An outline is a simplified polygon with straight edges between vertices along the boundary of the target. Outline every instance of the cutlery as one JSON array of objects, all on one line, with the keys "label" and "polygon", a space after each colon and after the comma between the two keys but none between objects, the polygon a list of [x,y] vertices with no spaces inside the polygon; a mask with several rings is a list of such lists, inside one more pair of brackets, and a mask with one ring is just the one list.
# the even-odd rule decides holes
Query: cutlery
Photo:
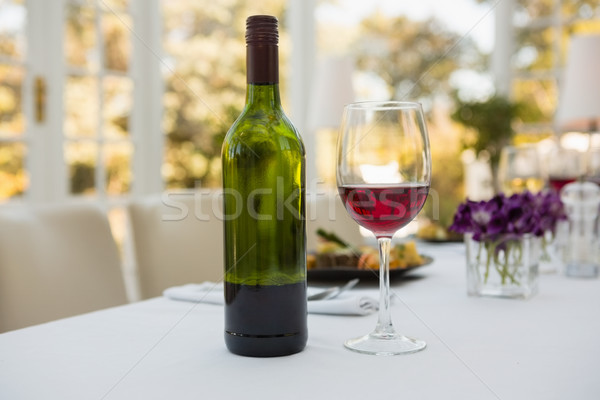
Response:
[{"label": "cutlery", "polygon": [[337,286],[329,288],[317,293],[311,295],[306,298],[310,301],[319,300],[329,300],[334,298],[338,296],[342,293],[352,288],[359,282],[358,277],[349,281],[342,287]]}]

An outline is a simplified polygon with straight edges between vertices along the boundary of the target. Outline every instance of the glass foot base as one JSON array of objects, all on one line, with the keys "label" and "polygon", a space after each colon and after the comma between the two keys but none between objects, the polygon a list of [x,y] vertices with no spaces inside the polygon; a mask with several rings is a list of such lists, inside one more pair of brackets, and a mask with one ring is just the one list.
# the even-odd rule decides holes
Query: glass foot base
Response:
[{"label": "glass foot base", "polygon": [[347,349],[360,353],[374,355],[397,355],[414,353],[425,349],[426,345],[424,341],[403,336],[396,333],[391,334],[387,333],[384,334],[373,332],[364,336],[348,340],[343,344]]}]

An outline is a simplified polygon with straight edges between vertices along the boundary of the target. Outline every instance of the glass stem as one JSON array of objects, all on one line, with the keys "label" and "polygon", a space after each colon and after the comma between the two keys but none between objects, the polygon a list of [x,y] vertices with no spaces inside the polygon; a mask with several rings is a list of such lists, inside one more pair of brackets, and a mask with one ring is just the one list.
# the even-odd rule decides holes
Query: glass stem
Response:
[{"label": "glass stem", "polygon": [[385,237],[378,238],[380,266],[379,271],[380,291],[379,308],[378,321],[375,330],[376,334],[394,334],[395,332],[392,324],[390,312],[389,263],[391,240],[391,238]]}]

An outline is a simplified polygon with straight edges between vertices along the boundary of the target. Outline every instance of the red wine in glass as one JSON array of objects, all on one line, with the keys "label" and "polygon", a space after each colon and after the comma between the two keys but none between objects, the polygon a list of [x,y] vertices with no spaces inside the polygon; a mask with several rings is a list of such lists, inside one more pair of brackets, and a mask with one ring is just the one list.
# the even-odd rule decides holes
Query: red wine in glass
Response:
[{"label": "red wine in glass", "polygon": [[549,184],[552,189],[558,193],[559,193],[564,186],[570,183],[575,182],[576,178],[574,177],[553,176],[549,176]]},{"label": "red wine in glass", "polygon": [[429,190],[429,184],[405,184],[381,185],[373,186],[368,184],[350,185],[343,185],[338,188],[341,199],[350,215],[358,224],[371,231],[377,237],[391,237],[401,228],[408,224],[421,210],[427,198]]}]

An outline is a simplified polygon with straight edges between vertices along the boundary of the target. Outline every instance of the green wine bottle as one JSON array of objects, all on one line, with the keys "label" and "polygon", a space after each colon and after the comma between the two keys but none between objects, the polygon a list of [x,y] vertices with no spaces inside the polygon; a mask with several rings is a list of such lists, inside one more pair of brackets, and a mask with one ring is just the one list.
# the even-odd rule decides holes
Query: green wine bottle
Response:
[{"label": "green wine bottle", "polygon": [[278,81],[278,39],[277,18],[270,16],[259,15],[248,17],[246,28],[247,60],[247,91],[245,108],[226,135],[222,150],[225,262],[225,341],[229,350],[236,354],[261,357],[288,355],[303,350],[307,340],[305,185],[305,150],[301,138],[282,110]]}]

